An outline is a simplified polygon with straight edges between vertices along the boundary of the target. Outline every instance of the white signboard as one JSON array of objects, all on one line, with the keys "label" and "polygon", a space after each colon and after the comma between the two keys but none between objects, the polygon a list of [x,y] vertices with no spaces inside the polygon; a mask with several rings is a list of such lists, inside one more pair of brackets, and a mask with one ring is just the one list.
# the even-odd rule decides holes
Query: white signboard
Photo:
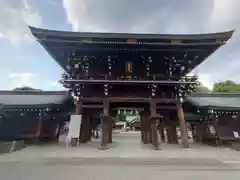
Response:
[{"label": "white signboard", "polygon": [[69,124],[68,138],[70,139],[73,138],[79,138],[81,125],[82,117],[82,115],[71,115],[70,121]]},{"label": "white signboard", "polygon": [[233,134],[235,138],[240,138],[239,133],[235,131],[233,131]]}]

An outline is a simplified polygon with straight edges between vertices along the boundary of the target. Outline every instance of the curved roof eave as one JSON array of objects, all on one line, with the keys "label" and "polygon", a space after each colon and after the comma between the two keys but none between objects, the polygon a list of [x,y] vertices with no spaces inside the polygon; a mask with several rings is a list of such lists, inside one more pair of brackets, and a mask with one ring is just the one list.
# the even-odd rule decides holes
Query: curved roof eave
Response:
[{"label": "curved roof eave", "polygon": [[80,32],[62,31],[43,29],[30,26],[29,27],[33,35],[37,38],[38,33],[39,34],[53,36],[69,37],[90,38],[124,38],[129,39],[127,38],[147,39],[185,39],[189,40],[194,39],[223,39],[228,40],[232,35],[235,30],[228,31],[215,33],[195,34],[141,34],[121,33],[107,33],[87,32]]}]

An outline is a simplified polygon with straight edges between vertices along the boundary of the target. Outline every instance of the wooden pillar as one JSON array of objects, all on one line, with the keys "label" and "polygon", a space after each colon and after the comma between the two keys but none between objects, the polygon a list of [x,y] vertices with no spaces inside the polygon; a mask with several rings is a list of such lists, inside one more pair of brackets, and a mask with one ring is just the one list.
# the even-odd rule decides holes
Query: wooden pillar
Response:
[{"label": "wooden pillar", "polygon": [[81,143],[85,143],[91,139],[89,139],[89,135],[90,131],[89,133],[90,125],[90,114],[86,113],[84,115],[83,113],[82,120],[80,131],[80,137],[79,139]]},{"label": "wooden pillar", "polygon": [[170,126],[167,126],[166,128],[167,142],[169,144],[173,143],[172,142],[171,130]]},{"label": "wooden pillar", "polygon": [[195,134],[196,136],[195,129],[195,125],[193,124],[191,124],[192,138],[192,139],[194,143],[196,139]]},{"label": "wooden pillar", "polygon": [[177,144],[178,142],[177,133],[176,129],[176,125],[171,125],[167,127],[167,133],[168,143],[173,144]]},{"label": "wooden pillar", "polygon": [[155,150],[156,148],[156,150],[159,149],[159,141],[158,136],[157,125],[157,121],[159,118],[159,116],[157,116],[156,109],[156,102],[153,100],[151,100],[150,103],[150,115],[149,119],[151,128],[151,142]]},{"label": "wooden pillar", "polygon": [[110,135],[109,130],[109,123],[110,125],[109,120],[110,122],[109,117],[110,119],[109,114],[109,102],[108,100],[104,100],[103,103],[103,115],[101,121],[101,149],[106,149],[107,143],[108,145]]},{"label": "wooden pillar", "polygon": [[206,129],[204,124],[201,122],[200,123],[196,125],[195,140],[195,141],[199,143],[203,143],[203,137],[205,132],[205,128]]},{"label": "wooden pillar", "polygon": [[184,116],[184,114],[181,101],[179,99],[177,102],[177,112],[179,120],[181,134],[182,146],[185,148],[189,148],[188,135],[186,124]]},{"label": "wooden pillar", "polygon": [[146,131],[147,143],[152,143],[152,138],[151,127],[151,123],[149,119],[147,117],[146,120]]},{"label": "wooden pillar", "polygon": [[37,123],[37,127],[36,136],[36,140],[39,140],[41,135],[42,127],[42,119],[39,119]]},{"label": "wooden pillar", "polygon": [[88,131],[88,141],[91,141],[92,136],[93,124],[93,118],[91,114],[90,118],[89,122],[90,120],[90,123]]},{"label": "wooden pillar", "polygon": [[76,115],[82,115],[82,101],[78,101],[76,105]]},{"label": "wooden pillar", "polygon": [[144,120],[142,112],[140,114],[140,120],[141,134],[141,142],[144,143],[144,127],[143,124],[144,126],[143,120]]},{"label": "wooden pillar", "polygon": [[108,124],[109,122],[108,128],[109,126],[109,134],[108,143],[112,143],[112,133],[113,125],[113,121],[111,117],[109,117]]},{"label": "wooden pillar", "polygon": [[148,139],[147,135],[148,129],[148,116],[146,112],[142,112],[141,117],[141,126],[142,140],[143,143],[146,144],[148,143]]},{"label": "wooden pillar", "polygon": [[[213,126],[215,129],[216,133],[215,137],[216,135],[215,139],[215,143],[217,147],[220,147],[222,144],[222,142],[220,138],[220,132],[218,122],[219,119],[215,117],[214,119],[213,117]],[[210,129],[209,131],[209,127],[208,130],[210,133],[211,135]]]},{"label": "wooden pillar", "polygon": [[165,142],[165,138],[164,129],[164,122],[161,122],[159,128],[160,135],[162,143],[163,142]]},{"label": "wooden pillar", "polygon": [[171,128],[172,135],[173,141],[174,144],[178,144],[178,140],[177,133],[176,125],[172,125]]}]

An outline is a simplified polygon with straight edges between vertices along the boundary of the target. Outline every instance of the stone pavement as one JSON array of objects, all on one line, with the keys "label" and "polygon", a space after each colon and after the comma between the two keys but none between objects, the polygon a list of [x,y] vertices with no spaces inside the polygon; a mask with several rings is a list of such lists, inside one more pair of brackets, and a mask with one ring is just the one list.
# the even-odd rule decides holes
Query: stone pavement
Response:
[{"label": "stone pavement", "polygon": [[24,161],[42,159],[54,159],[87,158],[99,158],[101,159],[106,158],[110,159],[123,158],[128,158],[132,159],[137,158],[144,158],[151,159],[151,161],[157,160],[176,159],[194,159],[200,161],[202,159],[207,160],[227,162],[238,164],[240,164],[240,152],[235,151],[228,148],[218,148],[202,145],[198,145],[192,144],[190,149],[185,149],[182,148],[178,145],[161,144],[161,150],[152,150],[151,145],[144,145],[140,143],[140,133],[126,133],[113,133],[113,143],[109,147],[109,149],[103,151],[98,149],[100,145],[99,140],[94,140],[86,144],[82,144],[78,147],[80,148],[74,147],[65,148],[65,142],[64,144],[65,137],[61,137],[59,144],[51,144],[46,145],[30,146],[20,151],[0,156],[0,162],[5,162]]},{"label": "stone pavement", "polygon": [[192,180],[213,179],[224,180],[228,179],[233,180],[239,180],[240,174],[240,169],[229,168],[228,166],[222,166],[218,168],[214,169],[215,165],[211,168],[204,166],[188,166],[184,165],[178,166],[162,165],[156,164],[151,166],[141,165],[120,165],[116,166],[112,165],[106,165],[103,163],[98,166],[86,165],[62,164],[41,164],[34,162],[30,163],[0,163],[0,176],[1,180],[11,180],[15,179],[20,180],[63,180],[69,179],[70,180],[119,180],[127,179],[136,180],[157,180],[161,179],[168,180]]}]

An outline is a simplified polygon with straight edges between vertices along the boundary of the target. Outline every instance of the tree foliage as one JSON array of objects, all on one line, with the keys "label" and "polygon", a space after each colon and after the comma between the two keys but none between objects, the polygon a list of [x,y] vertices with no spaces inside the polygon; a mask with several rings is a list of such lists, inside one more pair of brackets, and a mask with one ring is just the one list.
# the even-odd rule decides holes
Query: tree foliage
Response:
[{"label": "tree foliage", "polygon": [[232,81],[228,80],[224,81],[222,81],[214,84],[213,88],[213,92],[217,92],[232,93],[239,93],[240,91],[240,84],[238,84]]},{"label": "tree foliage", "polygon": [[36,89],[26,86],[22,87],[18,87],[12,90],[15,91],[43,91],[39,89]]}]

